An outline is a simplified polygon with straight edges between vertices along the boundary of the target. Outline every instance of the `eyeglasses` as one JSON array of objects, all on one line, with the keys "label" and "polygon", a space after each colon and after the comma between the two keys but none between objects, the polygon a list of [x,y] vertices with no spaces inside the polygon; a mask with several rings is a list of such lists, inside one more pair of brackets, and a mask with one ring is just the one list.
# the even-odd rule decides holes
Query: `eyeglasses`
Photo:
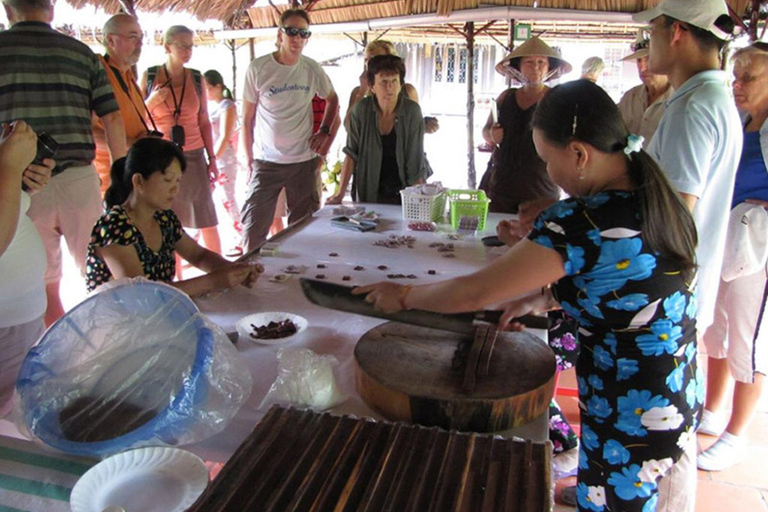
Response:
[{"label": "eyeglasses", "polygon": [[173,43],[169,43],[183,50],[191,50],[197,45],[193,44],[189,44]]},{"label": "eyeglasses", "polygon": [[290,37],[294,37],[299,36],[303,39],[308,39],[312,34],[310,30],[301,28],[293,27],[281,27],[281,31]]},{"label": "eyeglasses", "polygon": [[640,50],[644,50],[649,48],[649,42],[650,41],[646,40],[644,41],[638,42],[631,45],[630,47],[633,52],[636,52]]}]

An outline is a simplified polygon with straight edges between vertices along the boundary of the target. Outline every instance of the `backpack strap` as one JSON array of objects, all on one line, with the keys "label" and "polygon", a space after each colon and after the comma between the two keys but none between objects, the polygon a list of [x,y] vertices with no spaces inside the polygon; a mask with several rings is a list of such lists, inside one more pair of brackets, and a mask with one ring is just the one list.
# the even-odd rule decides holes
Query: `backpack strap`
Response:
[{"label": "backpack strap", "polygon": [[202,97],[202,75],[200,71],[195,69],[191,69],[192,74],[195,88],[199,99]]},{"label": "backpack strap", "polygon": [[149,97],[153,89],[157,74],[159,66],[152,66],[147,69],[147,86],[145,99]]}]

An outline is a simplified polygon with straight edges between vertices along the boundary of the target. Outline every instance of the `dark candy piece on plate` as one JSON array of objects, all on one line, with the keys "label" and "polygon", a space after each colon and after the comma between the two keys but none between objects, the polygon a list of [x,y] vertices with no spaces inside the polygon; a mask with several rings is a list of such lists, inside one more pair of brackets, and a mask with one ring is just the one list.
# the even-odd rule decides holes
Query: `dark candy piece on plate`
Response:
[{"label": "dark candy piece on plate", "polygon": [[329,256],[332,257],[337,257],[338,255],[338,253],[334,252],[329,253]]},{"label": "dark candy piece on plate", "polygon": [[377,268],[380,270],[386,270],[389,268],[385,265],[379,265]]},{"label": "dark candy piece on plate", "polygon": [[320,269],[325,269],[326,267],[326,265],[324,264],[317,264],[317,268]]},{"label": "dark candy piece on plate", "polygon": [[325,274],[318,274],[317,276],[316,274],[316,279],[324,279],[326,278]]},{"label": "dark candy piece on plate", "polygon": [[343,276],[342,279],[344,281],[350,281],[351,279],[351,277],[349,276]]},{"label": "dark candy piece on plate", "polygon": [[437,272],[434,270],[429,270],[426,272],[430,275],[436,275]]},{"label": "dark candy piece on plate", "polygon": [[356,271],[361,271],[365,270],[365,267],[357,265],[352,269]]}]

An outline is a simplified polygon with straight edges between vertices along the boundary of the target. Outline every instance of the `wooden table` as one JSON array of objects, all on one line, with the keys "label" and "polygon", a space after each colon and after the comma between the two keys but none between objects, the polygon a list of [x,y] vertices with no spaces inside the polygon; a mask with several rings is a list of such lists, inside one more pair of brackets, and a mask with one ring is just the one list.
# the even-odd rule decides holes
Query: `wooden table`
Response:
[{"label": "wooden table", "polygon": [[[362,335],[383,322],[377,319],[339,312],[315,306],[305,299],[299,287],[298,275],[282,283],[269,282],[269,278],[280,273],[288,265],[304,265],[306,269],[302,276],[312,278],[323,273],[328,281],[349,285],[363,285],[387,279],[387,274],[417,275],[418,279],[403,279],[404,283],[421,284],[470,273],[486,264],[499,250],[489,250],[482,245],[480,235],[453,241],[446,239],[451,226],[444,226],[445,231],[429,232],[412,232],[407,230],[399,206],[365,205],[382,215],[381,222],[375,231],[360,233],[331,226],[332,207],[326,207],[317,212],[312,220],[290,235],[281,239],[276,254],[259,258],[265,267],[265,274],[253,289],[238,288],[218,296],[196,301],[201,310],[227,332],[234,332],[238,320],[248,314],[264,311],[285,311],[300,314],[308,320],[310,327],[283,346],[294,348],[309,348],[319,354],[333,355],[339,362],[336,372],[337,384],[349,398],[342,404],[332,409],[334,413],[379,418],[360,398],[355,390],[353,348]],[[227,461],[267,411],[259,406],[277,375],[277,346],[264,346],[241,340],[236,347],[251,369],[254,385],[252,394],[228,427],[221,433],[201,443],[184,447],[207,460]],[[545,414],[538,419],[514,431],[517,435],[539,441],[547,438],[547,419]],[[412,236],[417,239],[411,250],[405,246],[395,249],[374,246],[375,242],[391,236]],[[429,245],[435,242],[454,243],[455,258],[448,258]],[[490,214],[485,235],[494,234],[495,226],[502,216]],[[543,338],[545,331],[531,331]],[[379,265],[387,265],[387,270],[378,270]],[[342,281],[342,276],[350,276],[351,281]],[[318,264],[326,265],[324,269],[317,269]],[[436,275],[430,275],[427,270],[434,270]],[[353,270],[360,265],[365,270]]]}]

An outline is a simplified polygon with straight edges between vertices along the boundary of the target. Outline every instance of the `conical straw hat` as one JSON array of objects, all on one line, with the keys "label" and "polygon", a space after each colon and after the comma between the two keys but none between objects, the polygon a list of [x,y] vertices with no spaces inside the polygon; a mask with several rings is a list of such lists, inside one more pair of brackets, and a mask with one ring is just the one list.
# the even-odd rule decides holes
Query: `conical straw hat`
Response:
[{"label": "conical straw hat", "polygon": [[520,61],[522,57],[535,56],[543,56],[548,58],[550,62],[550,71],[551,75],[547,77],[547,81],[557,78],[572,71],[572,66],[561,57],[560,53],[545,43],[538,37],[533,37],[514,50],[495,66],[496,71],[506,76],[510,76],[514,77],[517,73],[510,73],[510,68],[520,72]]}]

